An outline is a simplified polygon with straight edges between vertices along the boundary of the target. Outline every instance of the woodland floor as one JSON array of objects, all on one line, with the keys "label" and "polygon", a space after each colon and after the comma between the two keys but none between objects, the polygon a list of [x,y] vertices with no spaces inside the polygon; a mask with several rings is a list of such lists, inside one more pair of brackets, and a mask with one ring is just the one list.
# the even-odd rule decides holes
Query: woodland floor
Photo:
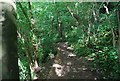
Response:
[{"label": "woodland floor", "polygon": [[[72,47],[68,46],[69,45],[63,42],[59,43],[58,44],[58,50],[57,54],[53,60],[51,60],[44,65],[46,65],[48,66],[45,66],[43,72],[42,71],[42,75],[43,73],[42,78],[49,79],[95,79],[93,80],[101,79],[102,77],[102,75],[98,72],[100,71],[95,70],[97,69],[93,67],[92,64],[92,60],[88,59],[84,57],[80,57],[80,58],[78,57],[74,54],[73,53],[71,50],[72,49],[73,51]],[[72,48],[70,49],[67,48]]]}]

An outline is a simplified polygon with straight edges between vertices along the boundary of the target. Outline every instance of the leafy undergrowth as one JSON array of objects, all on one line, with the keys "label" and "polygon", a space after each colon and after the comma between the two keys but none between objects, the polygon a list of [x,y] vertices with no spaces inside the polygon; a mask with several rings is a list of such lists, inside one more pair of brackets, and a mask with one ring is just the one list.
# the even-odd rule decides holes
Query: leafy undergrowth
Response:
[{"label": "leafy undergrowth", "polygon": [[103,79],[120,79],[120,67],[118,63],[118,54],[116,49],[113,49],[112,45],[111,47],[109,46],[105,46],[97,45],[97,44],[93,46],[89,47],[91,46],[86,45],[81,43],[82,44],[78,43],[74,43],[72,44],[75,50],[74,51],[77,56],[81,57],[85,57],[92,60],[92,62],[93,66],[97,68],[98,72],[99,70],[103,76]]},{"label": "leafy undergrowth", "polygon": [[89,57],[95,58],[93,62],[94,66],[99,68],[99,70],[101,70],[105,76],[106,74],[108,75],[102,78],[107,79],[120,79],[120,67],[118,63],[118,59],[117,52],[115,49],[107,47],[104,47],[102,51],[100,51],[102,52],[98,51],[94,53],[93,52],[93,57],[92,55]]},{"label": "leafy undergrowth", "polygon": [[[101,22],[100,24],[96,24],[94,25],[96,28],[99,27],[99,32],[98,30],[95,36],[95,39],[93,34],[90,35],[90,37],[89,39],[89,35],[86,34],[87,33],[83,33],[84,35],[81,34],[79,30],[82,28],[74,27],[73,27],[71,31],[66,34],[66,39],[71,46],[73,46],[74,50],[74,52],[77,56],[81,57],[85,57],[92,60],[93,62],[93,66],[97,68],[98,68],[98,69],[101,73],[102,74],[104,75],[103,79],[120,79],[120,66],[118,62],[118,52],[117,47],[118,49],[117,42],[118,37],[117,33],[115,39],[116,43],[115,47],[114,47],[112,35],[113,35],[111,31],[110,25],[108,25],[108,21],[106,18],[105,21]],[[115,23],[117,22],[113,21],[112,20],[113,24],[113,28],[115,29],[117,27]],[[115,19],[115,16],[113,15],[110,17],[113,19]],[[106,14],[105,14],[101,16],[103,16],[103,19]],[[88,38],[83,37],[85,36],[87,35]],[[91,28],[91,33],[93,33],[92,30]]]}]

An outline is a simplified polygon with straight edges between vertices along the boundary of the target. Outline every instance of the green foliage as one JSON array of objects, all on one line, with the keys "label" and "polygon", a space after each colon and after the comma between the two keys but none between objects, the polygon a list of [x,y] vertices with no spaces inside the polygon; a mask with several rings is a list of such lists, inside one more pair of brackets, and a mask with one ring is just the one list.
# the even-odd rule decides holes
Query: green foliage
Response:
[{"label": "green foliage", "polygon": [[28,64],[29,66],[28,62],[25,61],[27,61],[26,58],[22,58],[22,60],[18,59],[19,70],[20,72],[19,73],[21,81],[22,80],[26,79],[30,79],[29,73],[30,75],[28,68],[29,68]]},{"label": "green foliage", "polygon": [[[99,14],[99,10],[103,4],[101,3],[79,3],[81,2],[65,3],[62,2],[58,3],[48,3],[32,2],[32,12],[34,19],[35,23],[35,27],[33,28],[32,29],[29,21],[30,17],[30,11],[28,7],[28,3],[26,2],[21,2],[21,3],[29,18],[28,19],[24,16],[22,11],[19,5],[17,3],[17,7],[18,19],[17,17],[18,25],[18,49],[19,59],[20,75],[20,79],[30,78],[29,73],[30,73],[29,69],[30,64],[35,58],[36,55],[39,66],[40,65],[42,64],[42,60],[47,60],[49,56],[51,56],[55,54],[57,50],[56,47],[56,43],[61,40],[58,37],[58,28],[57,13],[60,13],[59,17],[61,25],[63,37],[64,40],[73,46],[75,54],[80,57],[85,57],[93,59],[93,65],[99,69],[104,74],[108,73],[107,74],[107,76],[102,77],[105,79],[119,79],[120,77],[120,67],[118,63],[117,43],[118,41],[118,29],[116,15],[116,10],[118,10],[118,7],[114,8],[109,14],[103,13],[105,14]],[[114,49],[113,44],[113,32],[110,30],[113,29],[115,36],[116,47]],[[67,8],[68,6],[74,14],[76,16],[72,16],[71,13]],[[94,14],[93,12],[95,12],[95,16]],[[94,19],[97,18],[97,20]],[[114,5],[117,3],[113,4]]]}]

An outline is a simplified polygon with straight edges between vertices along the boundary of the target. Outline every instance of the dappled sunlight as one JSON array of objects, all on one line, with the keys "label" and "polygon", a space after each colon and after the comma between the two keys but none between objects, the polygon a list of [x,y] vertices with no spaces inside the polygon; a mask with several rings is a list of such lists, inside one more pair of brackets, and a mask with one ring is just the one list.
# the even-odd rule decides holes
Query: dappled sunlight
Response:
[{"label": "dappled sunlight", "polygon": [[75,57],[76,55],[72,53],[70,53],[69,52],[68,57]]},{"label": "dappled sunlight", "polygon": [[64,69],[64,66],[62,66],[58,64],[53,64],[52,68],[53,66],[55,69],[56,74],[59,78],[60,77],[64,76],[65,73],[63,69]]},{"label": "dappled sunlight", "polygon": [[67,49],[68,47],[67,48],[68,44],[65,48],[64,43],[59,44],[61,43],[58,44],[61,46],[57,47],[60,49],[58,49],[58,53],[56,57],[55,58],[54,62],[51,67],[51,69],[47,77],[51,79],[59,79],[57,78],[61,79],[59,78],[70,79],[87,79],[85,78],[90,79],[95,79],[97,78],[95,77],[100,78],[100,75],[96,73],[96,75],[94,75],[91,71],[92,67],[93,68],[90,64],[89,60],[88,60],[85,58],[79,58],[73,53]]}]

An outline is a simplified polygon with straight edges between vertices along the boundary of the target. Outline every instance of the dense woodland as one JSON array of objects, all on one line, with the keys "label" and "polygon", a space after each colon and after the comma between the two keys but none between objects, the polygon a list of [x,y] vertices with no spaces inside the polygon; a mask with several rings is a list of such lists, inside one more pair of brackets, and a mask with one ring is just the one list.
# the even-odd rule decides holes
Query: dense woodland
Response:
[{"label": "dense woodland", "polygon": [[18,53],[19,57],[18,61],[19,65],[19,69],[20,79],[33,79],[35,75],[37,75],[36,69],[37,70],[43,70],[39,67],[45,66],[47,62],[48,62],[52,59],[54,59],[57,54],[57,48],[56,44],[60,42],[64,42],[68,44],[70,44],[68,45],[74,48],[73,53],[77,55],[78,58],[83,57],[84,57],[91,60],[92,61],[92,65],[94,69],[99,71],[101,75],[103,75],[102,79],[120,79],[120,3],[118,2],[17,2],[17,19],[18,49]]}]

